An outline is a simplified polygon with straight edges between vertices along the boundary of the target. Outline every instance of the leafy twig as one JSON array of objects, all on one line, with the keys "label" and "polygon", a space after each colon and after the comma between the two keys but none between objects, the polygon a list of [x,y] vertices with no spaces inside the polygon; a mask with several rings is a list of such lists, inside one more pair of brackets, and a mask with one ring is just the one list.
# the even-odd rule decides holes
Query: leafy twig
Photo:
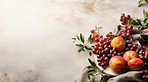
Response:
[{"label": "leafy twig", "polygon": [[88,50],[86,51],[89,51],[89,54],[91,57],[92,53],[93,46],[91,46],[87,45],[93,43],[92,38],[91,40],[92,35],[89,36],[88,41],[87,39],[88,44],[84,43],[86,42],[84,37],[82,33],[81,32],[79,36],[77,35],[76,34],[76,38],[71,38],[74,40],[73,43],[78,40],[78,41],[82,42],[79,44],[75,44],[78,48],[79,46],[78,52],[84,51]]},{"label": "leafy twig", "polygon": [[148,3],[148,0],[140,0],[138,3],[138,7],[140,7],[141,6],[143,1],[146,1],[144,2]]},{"label": "leafy twig", "polygon": [[88,74],[88,78],[90,81],[91,82],[95,82],[95,78],[97,75],[101,75],[101,79],[100,81],[103,80],[106,82],[107,82],[107,81],[106,77],[102,74],[101,74],[101,70],[99,74],[98,71],[99,70],[96,65],[92,60],[88,59],[88,60],[91,65],[91,66],[86,67],[90,70],[86,73]]},{"label": "leafy twig", "polygon": [[133,25],[137,25],[138,26],[138,30],[142,30],[148,28],[148,13],[144,10],[146,9],[143,9],[143,13],[144,19],[142,22],[141,19],[132,20],[132,22],[131,22]]}]

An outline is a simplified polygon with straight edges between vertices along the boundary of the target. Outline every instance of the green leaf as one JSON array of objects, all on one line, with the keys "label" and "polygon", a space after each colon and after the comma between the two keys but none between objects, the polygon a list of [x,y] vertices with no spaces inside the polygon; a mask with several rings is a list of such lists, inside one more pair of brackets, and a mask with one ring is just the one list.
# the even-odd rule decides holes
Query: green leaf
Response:
[{"label": "green leaf", "polygon": [[107,80],[105,76],[102,76],[100,81],[103,82],[107,82]]},{"label": "green leaf", "polygon": [[92,75],[88,75],[88,79],[90,80],[91,76]]},{"label": "green leaf", "polygon": [[138,7],[140,7],[142,4],[143,0],[140,0],[138,3]]},{"label": "green leaf", "polygon": [[78,52],[85,51],[83,46],[82,48],[78,49]]},{"label": "green leaf", "polygon": [[144,8],[143,10],[143,14],[144,18],[146,18],[147,14]]},{"label": "green leaf", "polygon": [[138,30],[142,30],[144,28],[142,27],[138,27]]},{"label": "green leaf", "polygon": [[137,19],[138,24],[142,26],[141,21],[140,19]]},{"label": "green leaf", "polygon": [[94,74],[98,72],[94,69],[90,70],[86,73],[90,74]]},{"label": "green leaf", "polygon": [[77,39],[80,40],[80,39],[76,34]]},{"label": "green leaf", "polygon": [[92,38],[92,35],[90,35],[88,39],[88,42],[92,43],[94,41],[90,38]]},{"label": "green leaf", "polygon": [[96,69],[92,66],[88,66],[87,68],[90,70]]},{"label": "green leaf", "polygon": [[148,26],[144,26],[142,30],[145,29],[147,29],[148,27]]},{"label": "green leaf", "polygon": [[80,32],[80,39],[84,44],[84,37]]},{"label": "green leaf", "polygon": [[146,3],[148,3],[148,0],[145,0]]},{"label": "green leaf", "polygon": [[144,26],[148,26],[148,19],[144,19]]},{"label": "green leaf", "polygon": [[90,82],[95,82],[95,78],[93,76],[89,75],[88,76],[88,80],[89,78]]},{"label": "green leaf", "polygon": [[131,22],[133,25],[139,25],[139,23],[134,20]]},{"label": "green leaf", "polygon": [[86,50],[92,50],[90,47],[86,46],[84,46]]},{"label": "green leaf", "polygon": [[92,56],[92,52],[89,52],[89,55]]},{"label": "green leaf", "polygon": [[80,47],[84,47],[83,46],[82,44],[76,44],[76,46]]},{"label": "green leaf", "polygon": [[71,38],[74,40],[76,40],[76,38]]},{"label": "green leaf", "polygon": [[96,67],[96,64],[88,58],[89,63],[94,67]]},{"label": "green leaf", "polygon": [[96,46],[91,46],[93,48]]}]

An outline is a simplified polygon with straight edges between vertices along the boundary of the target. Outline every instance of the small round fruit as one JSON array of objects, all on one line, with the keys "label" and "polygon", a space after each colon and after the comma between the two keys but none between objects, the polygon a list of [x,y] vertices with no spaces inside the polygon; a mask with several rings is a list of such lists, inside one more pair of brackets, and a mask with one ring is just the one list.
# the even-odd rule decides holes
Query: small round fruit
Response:
[{"label": "small round fruit", "polygon": [[113,56],[109,61],[109,65],[112,70],[112,71],[117,72],[119,72],[123,71],[126,65],[126,62],[122,56]]},{"label": "small round fruit", "polygon": [[95,33],[95,30],[93,29],[92,28],[91,33]]},{"label": "small round fruit", "polygon": [[111,46],[116,48],[118,51],[122,51],[125,47],[125,40],[121,37],[117,36],[119,37],[115,37],[111,42]]},{"label": "small round fruit", "polygon": [[143,68],[144,66],[144,62],[139,58],[136,58],[129,60],[128,65],[131,71],[132,70],[139,70]]}]

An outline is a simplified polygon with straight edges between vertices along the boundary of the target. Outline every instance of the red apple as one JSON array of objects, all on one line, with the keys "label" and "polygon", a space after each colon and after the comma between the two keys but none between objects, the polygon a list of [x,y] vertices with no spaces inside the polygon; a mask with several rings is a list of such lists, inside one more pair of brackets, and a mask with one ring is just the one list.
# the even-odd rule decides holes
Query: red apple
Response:
[{"label": "red apple", "polygon": [[124,70],[125,66],[126,66],[126,62],[122,56],[114,56],[110,59],[109,64],[109,65],[112,70],[112,71],[117,72],[122,72],[120,71]]},{"label": "red apple", "polygon": [[132,70],[139,70],[143,68],[144,66],[144,62],[139,58],[134,58],[130,60],[129,59],[128,65],[131,71]]},{"label": "red apple", "polygon": [[131,51],[126,51],[123,56],[123,57],[127,62],[131,59],[139,57],[138,56],[138,55],[135,51],[129,50]]}]

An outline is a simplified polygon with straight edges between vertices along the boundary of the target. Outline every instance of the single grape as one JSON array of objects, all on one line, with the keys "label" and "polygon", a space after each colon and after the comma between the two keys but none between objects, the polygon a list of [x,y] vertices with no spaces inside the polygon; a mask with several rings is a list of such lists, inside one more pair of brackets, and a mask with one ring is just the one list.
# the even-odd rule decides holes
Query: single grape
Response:
[{"label": "single grape", "polygon": [[99,38],[95,38],[95,41],[98,42],[99,42]]},{"label": "single grape", "polygon": [[132,30],[133,28],[133,26],[130,26],[129,29]]},{"label": "single grape", "polygon": [[129,37],[131,36],[130,33],[127,33],[126,36]]},{"label": "single grape", "polygon": [[101,62],[98,62],[98,65],[101,66]]},{"label": "single grape", "polygon": [[95,40],[95,37],[90,38],[93,40]]},{"label": "single grape", "polygon": [[127,19],[130,19],[130,15],[127,15]]},{"label": "single grape", "polygon": [[123,12],[121,16],[124,17],[125,17],[125,14]]},{"label": "single grape", "polygon": [[129,45],[127,46],[131,48],[132,46],[132,44],[127,44]]},{"label": "single grape", "polygon": [[146,75],[147,74],[148,76],[148,68],[146,71],[145,69],[143,73]]},{"label": "single grape", "polygon": [[103,63],[101,63],[101,66],[104,67],[106,65]]},{"label": "single grape", "polygon": [[99,37],[99,34],[95,34],[95,37]]},{"label": "single grape", "polygon": [[100,52],[101,51],[104,49],[101,47],[98,48]]},{"label": "single grape", "polygon": [[105,50],[102,50],[102,54],[105,54]]},{"label": "single grape", "polygon": [[145,54],[144,59],[148,61],[148,55],[146,55]]},{"label": "single grape", "polygon": [[92,28],[91,33],[95,33],[95,30],[93,29]]},{"label": "single grape", "polygon": [[113,48],[113,52],[116,52],[117,51],[115,47]]},{"label": "single grape", "polygon": [[100,34],[100,38],[103,38],[102,34],[101,36]]},{"label": "single grape", "polygon": [[109,48],[105,48],[105,51],[108,52],[109,52]]},{"label": "single grape", "polygon": [[94,46],[99,47],[100,44],[99,43]]},{"label": "single grape", "polygon": [[143,75],[142,80],[143,78],[143,82],[148,82],[148,75]]}]

